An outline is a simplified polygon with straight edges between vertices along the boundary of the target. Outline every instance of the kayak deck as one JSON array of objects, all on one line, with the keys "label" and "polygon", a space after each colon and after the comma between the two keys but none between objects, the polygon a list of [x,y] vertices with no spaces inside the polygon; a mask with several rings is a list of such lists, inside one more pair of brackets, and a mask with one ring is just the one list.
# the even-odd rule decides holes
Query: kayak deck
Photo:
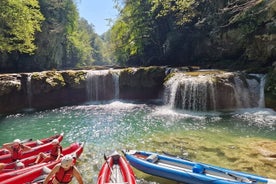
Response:
[{"label": "kayak deck", "polygon": [[143,151],[129,150],[131,151],[124,152],[126,158],[130,163],[135,168],[149,174],[181,182],[188,183],[198,184],[199,183],[210,183],[210,182],[218,184],[229,184],[233,183],[240,184],[255,184],[259,183],[276,184],[276,180],[270,179],[252,174],[236,171],[202,163],[196,162],[191,161],[187,159],[180,158],[176,156],[166,155]]}]

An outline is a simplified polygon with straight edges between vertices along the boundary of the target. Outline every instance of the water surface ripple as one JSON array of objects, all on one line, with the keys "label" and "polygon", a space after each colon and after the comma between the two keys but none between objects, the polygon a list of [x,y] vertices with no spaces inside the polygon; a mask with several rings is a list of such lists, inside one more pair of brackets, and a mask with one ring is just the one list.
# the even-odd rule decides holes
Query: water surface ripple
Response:
[{"label": "water surface ripple", "polygon": [[[253,109],[242,109],[230,112],[216,112],[196,113],[189,111],[177,110],[173,110],[169,107],[143,103],[137,103],[117,101],[111,102],[64,107],[51,110],[29,113],[22,113],[6,116],[2,116],[0,122],[0,144],[7,142],[12,141],[16,138],[25,139],[29,138],[38,139],[62,132],[66,133],[62,144],[64,148],[71,143],[77,141],[86,143],[84,152],[79,160],[78,165],[86,183],[96,183],[97,176],[101,166],[104,161],[103,154],[107,154],[115,150],[119,151],[123,149],[139,149],[160,152],[164,151],[182,156],[186,156],[190,159],[233,169],[257,174],[273,178],[275,179],[276,167],[276,112],[270,109],[259,108]],[[175,182],[147,175],[135,170],[139,184],[159,183],[162,184]],[[264,154],[270,152],[274,152],[274,155]]]}]

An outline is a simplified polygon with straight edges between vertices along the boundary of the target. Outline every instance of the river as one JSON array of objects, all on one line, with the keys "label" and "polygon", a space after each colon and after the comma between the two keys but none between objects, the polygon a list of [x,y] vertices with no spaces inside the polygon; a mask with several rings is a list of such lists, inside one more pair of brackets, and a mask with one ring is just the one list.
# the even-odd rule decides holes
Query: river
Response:
[{"label": "river", "polygon": [[[104,159],[103,155],[108,154],[114,150],[134,149],[161,152],[164,151],[177,155],[186,157],[193,160],[269,177],[276,179],[276,153],[269,155],[268,152],[276,151],[276,112],[270,109],[260,108],[241,109],[229,112],[194,112],[182,110],[174,110],[169,107],[155,103],[116,101],[99,103],[89,103],[81,105],[63,107],[44,111],[19,113],[1,117],[0,122],[0,144],[12,141],[16,138],[25,139],[29,138],[36,139],[44,138],[59,133],[64,132],[64,138],[61,145],[65,147],[74,142],[85,142],[85,148],[83,153],[78,161],[77,165],[84,179],[85,183],[96,183],[97,176]],[[159,183],[161,184],[170,183],[174,184],[175,182],[151,176],[135,170],[135,173],[139,184]]]}]

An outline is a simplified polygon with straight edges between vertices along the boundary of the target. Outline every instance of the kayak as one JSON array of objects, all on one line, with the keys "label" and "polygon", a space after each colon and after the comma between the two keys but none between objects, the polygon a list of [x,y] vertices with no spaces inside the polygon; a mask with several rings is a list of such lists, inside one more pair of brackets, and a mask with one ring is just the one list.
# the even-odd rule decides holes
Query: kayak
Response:
[{"label": "kayak", "polygon": [[[18,160],[16,161],[11,163],[7,163],[2,171],[2,173],[7,172],[13,171],[17,169],[18,169],[18,164],[24,165],[22,166],[25,167],[33,166],[35,161],[36,161],[38,155],[34,155],[20,160]],[[62,155],[65,155],[70,153],[74,147],[76,143],[72,144],[70,145],[72,146],[66,147],[66,148],[62,150]],[[48,152],[44,154],[49,155],[50,155],[50,152]],[[1,177],[1,172],[0,174],[0,179]]]},{"label": "kayak", "polygon": [[252,174],[236,171],[211,165],[198,162],[194,162],[190,160],[164,154],[160,154],[156,153],[143,151],[130,150],[128,151],[123,151],[126,158],[133,167],[145,173],[161,177],[179,182],[187,183],[192,184],[210,184],[208,183],[217,184],[255,184],[259,183],[276,184],[276,180]]},{"label": "kayak", "polygon": [[[46,143],[42,144],[32,147],[32,149],[28,151],[23,152],[21,159],[25,158],[35,155],[39,154],[41,152],[46,152],[51,150],[53,146],[51,142],[52,141],[46,141],[44,142]],[[0,158],[0,163],[10,163],[12,162],[12,158],[11,153],[6,153],[8,154],[1,155]],[[63,134],[64,133],[60,134],[59,135],[57,138],[59,141],[60,142],[61,142],[63,138]]]},{"label": "kayak", "polygon": [[105,184],[109,183],[124,184],[136,184],[136,181],[134,173],[131,167],[128,163],[125,158],[121,156],[118,152],[115,151],[114,153],[107,157],[105,155],[105,161],[103,164],[98,176],[97,184]]},{"label": "kayak", "polygon": [[[26,164],[26,167],[21,169],[15,170],[10,170],[11,166],[9,165],[6,166],[2,173],[0,173],[0,182],[9,178],[16,176],[34,169],[35,168],[36,168],[47,165],[47,163],[41,163],[33,165],[30,163],[32,163],[36,160],[36,156],[32,156],[32,157],[27,158],[23,160],[21,160],[21,162]],[[79,148],[83,147],[83,145],[78,143],[72,143],[70,146],[63,149],[62,154],[65,155],[70,154],[73,152],[78,151],[83,151]],[[27,164],[27,163],[30,165],[29,167]],[[7,171],[5,173],[5,170],[9,170]],[[79,152],[77,153],[80,154]]]},{"label": "kayak", "polygon": [[[23,140],[20,142],[23,144],[30,147],[35,147],[39,145],[51,142],[55,139],[57,139],[61,141],[62,141],[63,137],[63,133],[59,134],[57,134],[49,137],[38,140],[32,140],[32,138]],[[7,149],[3,148],[3,145],[1,149],[0,147],[0,156],[6,154],[10,153],[9,152]]]},{"label": "kayak", "polygon": [[[61,159],[57,160],[59,161],[51,161],[46,163],[42,163],[19,170],[15,170],[14,172],[11,172],[0,174],[0,177],[5,174],[9,174],[10,177],[2,180],[0,179],[1,184],[13,184],[32,183],[36,183],[32,181],[39,179],[37,178],[43,178],[47,177],[42,174],[49,174],[42,171],[46,170],[43,168],[47,167],[48,169],[52,169],[56,164],[60,163]],[[69,147],[65,149],[67,151],[63,152],[66,154],[63,156],[70,154],[75,158],[79,158],[83,151],[84,147],[84,143],[74,143],[69,146]]]}]

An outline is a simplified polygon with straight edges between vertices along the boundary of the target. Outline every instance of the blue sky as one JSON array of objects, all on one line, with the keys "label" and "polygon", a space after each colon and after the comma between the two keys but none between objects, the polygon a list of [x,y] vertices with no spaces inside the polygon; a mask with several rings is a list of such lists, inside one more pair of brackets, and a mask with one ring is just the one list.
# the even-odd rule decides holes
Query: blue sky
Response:
[{"label": "blue sky", "polygon": [[110,18],[114,19],[116,18],[118,13],[116,9],[113,8],[114,4],[113,0],[80,0],[78,1],[77,1],[80,17],[82,17],[86,19],[89,23],[94,25],[94,31],[100,35],[107,31],[110,27],[108,25],[108,21],[104,19],[108,19]]}]

